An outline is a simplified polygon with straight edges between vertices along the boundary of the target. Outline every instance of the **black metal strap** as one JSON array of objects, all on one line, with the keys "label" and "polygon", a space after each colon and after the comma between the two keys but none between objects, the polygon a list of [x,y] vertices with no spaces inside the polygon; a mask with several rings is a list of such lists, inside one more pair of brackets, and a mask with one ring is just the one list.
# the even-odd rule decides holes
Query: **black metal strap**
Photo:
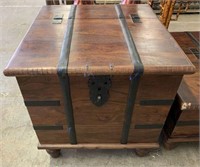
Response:
[{"label": "black metal strap", "polygon": [[24,102],[26,106],[33,106],[31,107],[35,106],[33,107],[47,106],[60,106],[60,101],[58,100],[52,100],[40,101],[26,100]]},{"label": "black metal strap", "polygon": [[166,99],[162,100],[142,100],[140,101],[140,105],[146,106],[159,105],[172,105],[172,104],[174,100],[172,99]]},{"label": "black metal strap", "polygon": [[142,124],[140,125],[135,125],[135,129],[159,129],[163,128],[163,124],[143,124],[145,125]]},{"label": "black metal strap", "polygon": [[55,126],[51,125],[35,125],[33,126],[34,130],[63,130],[63,126],[61,125],[53,125]]},{"label": "black metal strap", "polygon": [[129,131],[131,123],[133,111],[137,93],[138,88],[140,79],[142,74],[144,70],[143,65],[140,58],[130,32],[128,28],[128,26],[120,5],[115,5],[115,9],[117,13],[121,27],[122,31],[124,35],[125,40],[127,44],[129,52],[130,53],[132,62],[134,66],[134,71],[132,75],[131,76],[131,85],[130,85],[128,98],[127,105],[125,111],[124,121],[121,138],[121,142],[122,144],[126,144],[128,141]]},{"label": "black metal strap", "polygon": [[177,126],[199,126],[199,121],[197,120],[192,120],[190,121],[178,121],[176,125]]},{"label": "black metal strap", "polygon": [[70,88],[69,77],[67,71],[69,56],[71,44],[73,30],[74,20],[76,10],[76,6],[71,6],[70,14],[69,15],[66,30],[64,37],[64,40],[62,46],[60,57],[58,65],[57,73],[59,77],[60,82],[62,89],[63,94],[65,111],[67,120],[68,128],[68,134],[70,139],[70,143],[73,144],[77,144],[75,128],[73,112],[72,100],[71,99]]}]

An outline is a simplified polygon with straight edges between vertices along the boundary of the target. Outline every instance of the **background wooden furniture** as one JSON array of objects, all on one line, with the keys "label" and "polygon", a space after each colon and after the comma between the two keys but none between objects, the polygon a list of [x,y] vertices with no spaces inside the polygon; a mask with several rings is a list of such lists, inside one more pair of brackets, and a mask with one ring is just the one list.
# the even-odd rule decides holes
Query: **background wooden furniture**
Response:
[{"label": "background wooden furniture", "polygon": [[159,19],[160,17],[160,20],[166,28],[168,28],[173,12],[176,1],[177,0],[162,0],[160,4],[161,10],[160,15]]},{"label": "background wooden furniture", "polygon": [[[183,10],[183,7],[185,11],[187,11],[189,7],[190,4],[192,3],[196,3],[198,2],[199,4],[199,0],[161,0],[160,3],[160,9],[161,7],[160,13],[160,17],[159,17],[161,21],[166,27],[167,29],[169,26],[169,24],[171,20],[177,20],[180,14]],[[172,19],[172,15],[175,11],[176,12],[176,16],[175,19]],[[152,0],[149,1],[149,2],[149,3],[152,7],[154,3]],[[175,10],[175,5],[178,4],[178,8],[179,9]]]},{"label": "background wooden furniture", "polygon": [[181,12],[182,14],[183,11],[187,12],[191,3],[199,3],[200,5],[200,1],[198,0],[176,0],[176,4],[178,4],[178,9],[173,11],[176,12],[176,16],[174,20],[178,20],[178,18]]},{"label": "background wooden furniture", "polygon": [[184,76],[183,80],[178,90],[178,94],[169,114],[167,120],[165,124],[163,133],[164,137],[163,141],[165,148],[170,149],[174,148],[177,143],[184,142],[190,142],[199,141],[199,111],[200,107],[199,90],[200,86],[199,81],[199,73],[200,75],[199,68],[199,32],[174,32],[170,34],[172,34],[175,39],[187,55],[188,57],[195,66],[197,70],[195,74],[188,76]]},{"label": "background wooden furniture", "polygon": [[[29,31],[16,51],[3,73],[8,76],[16,76],[22,94],[40,144],[38,148],[45,149],[54,157],[59,156],[59,150],[63,148],[84,148],[93,149],[97,148],[118,149],[124,148],[135,149],[138,155],[143,155],[153,148],[159,148],[159,139],[161,131],[181,81],[184,74],[189,74],[194,73],[194,67],[169,33],[160,22],[147,3],[146,5],[68,5],[44,6],[31,27]],[[105,99],[105,94],[108,100],[100,106],[96,105],[101,99]]]},{"label": "background wooden furniture", "polygon": [[[62,0],[62,3],[61,4],[65,4],[67,5],[72,4],[76,5],[80,4],[78,5],[85,4],[114,4],[118,3],[125,4],[139,4],[142,2],[139,0],[112,0],[114,1],[101,0],[103,1],[99,0],[98,1],[92,0]],[[60,3],[59,0],[46,0],[46,4],[49,5],[59,5]]]}]

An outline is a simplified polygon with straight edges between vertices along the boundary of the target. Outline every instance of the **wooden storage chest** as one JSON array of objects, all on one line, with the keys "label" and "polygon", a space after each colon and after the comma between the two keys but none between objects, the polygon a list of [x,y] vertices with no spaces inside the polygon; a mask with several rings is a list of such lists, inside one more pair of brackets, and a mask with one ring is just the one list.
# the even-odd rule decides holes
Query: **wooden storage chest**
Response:
[{"label": "wooden storage chest", "polygon": [[199,106],[200,102],[199,97],[199,90],[200,86],[199,81],[199,48],[200,44],[199,39],[199,32],[173,32],[172,35],[184,51],[196,68],[196,73],[191,75],[184,76],[179,88],[176,98],[173,104],[166,121],[164,128],[163,134],[164,140],[163,140],[165,148],[170,149],[174,148],[177,143],[186,142],[195,142],[199,141]]},{"label": "wooden storage chest", "polygon": [[158,140],[164,123],[182,78],[184,74],[189,74],[194,73],[195,68],[170,34],[161,23],[148,5],[101,5],[95,6],[85,5],[83,6],[45,6],[43,7],[10,61],[3,73],[7,76],[16,76],[21,91],[36,133],[40,143],[38,148],[43,149],[47,149],[52,156],[58,156],[60,148],[104,148],[108,149],[135,148],[138,154],[144,153],[142,149],[159,148]]}]

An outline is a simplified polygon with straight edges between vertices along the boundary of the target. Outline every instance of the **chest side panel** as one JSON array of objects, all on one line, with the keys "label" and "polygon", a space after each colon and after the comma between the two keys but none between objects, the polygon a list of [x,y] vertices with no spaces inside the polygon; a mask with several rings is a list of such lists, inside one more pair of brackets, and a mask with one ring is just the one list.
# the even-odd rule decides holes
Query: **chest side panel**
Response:
[{"label": "chest side panel", "polygon": [[157,142],[159,139],[160,134],[164,125],[165,121],[175,97],[178,88],[182,78],[182,76],[163,76],[159,75],[155,76],[149,75],[144,75],[141,79],[137,94],[136,103],[133,112],[130,131],[129,134],[129,142]]},{"label": "chest side panel", "polygon": [[64,111],[64,103],[61,90],[59,81],[57,76],[37,76],[33,77],[18,77],[17,80],[24,99],[24,102],[27,108],[34,128],[39,140],[41,144],[60,144],[69,143],[69,140],[67,132],[67,126],[66,128],[67,122],[66,115]]}]

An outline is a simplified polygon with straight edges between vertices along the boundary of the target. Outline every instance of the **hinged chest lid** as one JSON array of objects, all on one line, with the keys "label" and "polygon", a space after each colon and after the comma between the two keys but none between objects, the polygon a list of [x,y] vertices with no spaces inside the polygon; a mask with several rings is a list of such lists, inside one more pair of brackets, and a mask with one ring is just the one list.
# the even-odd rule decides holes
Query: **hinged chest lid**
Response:
[{"label": "hinged chest lid", "polygon": [[36,19],[17,49],[3,74],[10,76],[31,75],[50,75],[57,74],[59,68],[70,75],[83,75],[87,74],[98,75],[124,75],[131,74],[138,69],[138,63],[142,66],[145,74],[185,74],[194,72],[194,67],[181,49],[170,34],[161,23],[148,5],[107,5],[83,5],[79,6],[44,6],[39,13]]}]

